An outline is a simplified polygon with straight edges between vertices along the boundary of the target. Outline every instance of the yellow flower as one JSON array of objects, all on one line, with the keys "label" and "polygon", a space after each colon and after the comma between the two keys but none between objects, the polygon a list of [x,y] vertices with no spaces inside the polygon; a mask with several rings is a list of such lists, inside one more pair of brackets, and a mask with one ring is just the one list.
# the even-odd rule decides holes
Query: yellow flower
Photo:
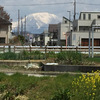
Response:
[{"label": "yellow flower", "polygon": [[92,94],[95,95],[95,93]]},{"label": "yellow flower", "polygon": [[97,86],[93,85],[94,88],[97,88],[95,87]]}]

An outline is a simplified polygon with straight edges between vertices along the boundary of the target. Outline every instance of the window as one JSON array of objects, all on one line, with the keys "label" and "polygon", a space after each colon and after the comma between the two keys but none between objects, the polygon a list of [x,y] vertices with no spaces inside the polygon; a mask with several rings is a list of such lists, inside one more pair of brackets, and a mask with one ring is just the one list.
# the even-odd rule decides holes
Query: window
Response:
[{"label": "window", "polygon": [[98,15],[97,18],[100,19],[100,15]]},{"label": "window", "polygon": [[79,26],[79,31],[89,31],[89,26]]},{"label": "window", "polygon": [[67,21],[64,22],[67,23]]},{"label": "window", "polygon": [[88,14],[88,20],[91,20],[91,14]]},{"label": "window", "polygon": [[83,20],[87,19],[86,18],[86,15],[84,13],[83,15]]},{"label": "window", "polygon": [[5,43],[5,38],[0,38],[0,43]]}]

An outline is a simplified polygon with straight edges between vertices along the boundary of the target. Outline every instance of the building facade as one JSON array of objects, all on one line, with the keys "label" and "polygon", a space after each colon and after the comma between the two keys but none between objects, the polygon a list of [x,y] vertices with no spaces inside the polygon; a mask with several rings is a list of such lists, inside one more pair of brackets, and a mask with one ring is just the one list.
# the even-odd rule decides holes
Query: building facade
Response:
[{"label": "building facade", "polygon": [[76,20],[73,22],[73,26],[72,39],[72,45],[79,46],[88,46],[89,44],[89,31],[91,34],[92,37],[92,29],[95,25],[96,27],[94,29],[94,45],[96,46],[100,46],[100,12],[81,12],[78,20]]},{"label": "building facade", "polygon": [[[71,36],[72,33],[72,22],[68,19],[64,17],[63,16],[62,22],[58,24],[58,45],[66,45],[70,45],[72,40],[71,39],[72,34]],[[66,43],[67,43],[68,44],[66,44]]]},{"label": "building facade", "polygon": [[49,24],[48,33],[49,31],[48,37],[49,35],[49,41],[48,45],[55,46],[58,44],[58,24]]},{"label": "building facade", "polygon": [[0,18],[0,44],[7,44],[11,41],[9,41],[12,37],[11,30],[11,26],[12,24],[8,21],[7,21],[4,19]]},{"label": "building facade", "polygon": [[10,17],[8,13],[5,11],[4,11],[3,7],[0,6],[0,44],[8,44],[9,43],[11,38],[12,38],[11,30],[12,28],[11,29],[12,23],[10,21]]}]

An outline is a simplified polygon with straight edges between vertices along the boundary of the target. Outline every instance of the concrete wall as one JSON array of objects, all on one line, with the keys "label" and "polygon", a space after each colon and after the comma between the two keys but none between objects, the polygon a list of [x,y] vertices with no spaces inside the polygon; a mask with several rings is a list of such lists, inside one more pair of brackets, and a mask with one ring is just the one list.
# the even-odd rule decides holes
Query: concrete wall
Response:
[{"label": "concrete wall", "polygon": [[[60,41],[62,40],[66,40],[66,33],[70,32],[69,31],[69,20],[68,23],[59,23],[58,26],[58,45],[60,45]],[[70,21],[70,30],[72,30],[72,23]]]},{"label": "concrete wall", "polygon": [[9,43],[9,39],[13,38],[12,37],[11,30],[11,25],[4,25],[0,26],[0,36],[1,38],[5,38],[5,43]]},{"label": "concrete wall", "polygon": [[[72,35],[72,45],[78,46],[80,44],[81,46],[81,39],[84,38],[89,38],[89,32],[73,32]],[[95,32],[94,35],[94,39],[97,38],[95,39],[100,39],[100,33],[99,32]],[[91,35],[92,37],[92,32]]]},{"label": "concrete wall", "polygon": [[66,72],[90,72],[98,70],[100,70],[100,66],[90,66],[92,65],[88,66],[74,65],[44,65],[43,67],[43,71],[53,71]]},{"label": "concrete wall", "polygon": [[88,14],[91,14],[91,20],[98,19],[98,14],[100,17],[100,12],[81,12],[80,19],[83,20],[83,14],[85,14],[86,18],[87,21],[88,19]]},{"label": "concrete wall", "polygon": [[78,20],[78,24],[77,31],[79,31],[79,26],[91,26],[93,20]]}]

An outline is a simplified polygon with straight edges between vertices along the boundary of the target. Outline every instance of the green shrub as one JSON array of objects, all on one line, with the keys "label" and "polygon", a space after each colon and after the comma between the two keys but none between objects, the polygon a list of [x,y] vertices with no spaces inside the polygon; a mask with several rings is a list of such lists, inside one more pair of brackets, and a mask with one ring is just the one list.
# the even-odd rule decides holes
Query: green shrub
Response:
[{"label": "green shrub", "polygon": [[70,93],[68,89],[59,89],[61,90],[57,91],[51,99],[52,100],[70,100]]},{"label": "green shrub", "polygon": [[7,52],[2,54],[2,59],[5,60],[16,60],[17,58],[17,54],[16,54],[12,52]]},{"label": "green shrub", "polygon": [[19,53],[19,57],[18,58],[22,60],[26,60],[29,59],[29,52],[25,50],[23,50],[23,51]]},{"label": "green shrub", "polygon": [[4,91],[7,87],[8,86],[4,84],[0,84],[0,92],[4,92]]},{"label": "green shrub", "polygon": [[0,82],[4,80],[6,76],[4,73],[0,73]]},{"label": "green shrub", "polygon": [[73,64],[71,65],[76,64],[74,65],[78,64],[81,64],[82,62],[82,57],[81,53],[70,51],[66,51],[68,52],[61,52],[57,54],[57,62],[60,62],[62,64]]},{"label": "green shrub", "polygon": [[47,54],[47,58],[55,58],[56,55],[54,51],[49,51]]}]

